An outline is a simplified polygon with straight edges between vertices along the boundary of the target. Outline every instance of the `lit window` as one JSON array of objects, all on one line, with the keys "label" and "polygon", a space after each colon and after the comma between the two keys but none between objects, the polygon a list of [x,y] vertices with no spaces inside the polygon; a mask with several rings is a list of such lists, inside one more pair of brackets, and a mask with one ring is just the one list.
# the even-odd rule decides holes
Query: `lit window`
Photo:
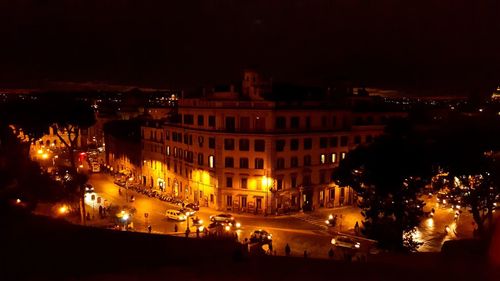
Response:
[{"label": "lit window", "polygon": [[346,155],[345,151],[344,153],[343,151],[341,154],[341,159],[344,159]]},{"label": "lit window", "polygon": [[331,162],[334,163],[336,162],[336,155],[337,154],[333,153],[331,155]]},{"label": "lit window", "polygon": [[211,155],[209,157],[209,166],[210,168],[214,168],[214,157],[215,156]]},{"label": "lit window", "polygon": [[321,154],[320,159],[321,164],[323,164],[327,161],[326,160],[325,154]]},{"label": "lit window", "polygon": [[167,153],[165,154],[170,155],[170,146],[167,146],[166,149],[166,150]]}]

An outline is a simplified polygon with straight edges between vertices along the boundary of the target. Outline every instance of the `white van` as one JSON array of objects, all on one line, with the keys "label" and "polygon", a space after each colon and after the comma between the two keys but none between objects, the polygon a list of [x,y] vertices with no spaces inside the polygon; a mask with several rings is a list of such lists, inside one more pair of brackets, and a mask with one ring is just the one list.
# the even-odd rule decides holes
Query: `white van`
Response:
[{"label": "white van", "polygon": [[187,218],[187,216],[182,212],[178,210],[167,210],[166,212],[166,216],[167,218],[179,221],[185,221]]}]

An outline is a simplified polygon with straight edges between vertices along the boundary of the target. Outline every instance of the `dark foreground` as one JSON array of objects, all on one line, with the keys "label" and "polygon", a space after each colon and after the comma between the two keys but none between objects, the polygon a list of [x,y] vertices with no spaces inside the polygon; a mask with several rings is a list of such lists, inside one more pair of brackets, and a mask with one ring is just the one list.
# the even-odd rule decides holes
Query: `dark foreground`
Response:
[{"label": "dark foreground", "polygon": [[51,219],[8,211],[3,211],[0,216],[2,225],[1,236],[2,260],[0,264],[0,280],[166,280],[179,278],[183,280],[434,280],[499,280],[498,269],[489,265],[485,247],[476,242],[465,242],[458,245],[448,245],[446,253],[434,254],[418,254],[406,255],[382,254],[369,257],[369,262],[344,262],[312,259],[262,256],[249,256],[240,244],[227,240],[188,239],[181,237],[143,234],[82,227]]}]

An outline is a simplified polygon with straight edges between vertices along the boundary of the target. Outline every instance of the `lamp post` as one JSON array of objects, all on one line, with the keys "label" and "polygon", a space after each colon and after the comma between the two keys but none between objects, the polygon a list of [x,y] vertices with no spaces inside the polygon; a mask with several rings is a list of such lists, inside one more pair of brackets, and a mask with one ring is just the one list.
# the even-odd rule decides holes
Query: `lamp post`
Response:
[{"label": "lamp post", "polygon": [[91,195],[92,207],[92,219],[94,219],[94,205],[95,201],[96,197],[95,199],[95,194],[93,194]]},{"label": "lamp post", "polygon": [[128,183],[133,181],[133,177],[129,177],[128,180],[125,185],[126,201],[128,204],[128,188],[127,184],[130,184]]},{"label": "lamp post", "polygon": [[302,186],[300,186],[299,191],[299,211],[302,212],[303,212],[303,195],[304,187]]},{"label": "lamp post", "polygon": [[[274,207],[276,213],[277,209],[277,204],[276,191],[277,193],[276,185],[274,180],[272,180],[272,183],[270,187],[269,186],[269,190],[271,193],[271,202],[270,211],[272,215],[273,208]],[[273,196],[274,198],[276,200],[273,200]],[[273,203],[273,202],[275,203],[273,207]]]}]

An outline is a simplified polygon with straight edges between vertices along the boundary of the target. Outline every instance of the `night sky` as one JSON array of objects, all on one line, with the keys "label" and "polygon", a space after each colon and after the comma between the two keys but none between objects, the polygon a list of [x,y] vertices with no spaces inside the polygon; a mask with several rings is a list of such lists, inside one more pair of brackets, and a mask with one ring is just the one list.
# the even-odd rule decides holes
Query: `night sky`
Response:
[{"label": "night sky", "polygon": [[0,87],[37,87],[48,81],[100,82],[151,87],[182,87],[239,80],[243,68],[252,67],[263,71],[278,81],[288,81],[321,85],[340,80],[349,80],[369,86],[398,87],[444,94],[483,92],[496,86],[500,81],[500,1],[490,0],[242,0],[181,1],[114,0],[1,0],[0,8]]}]

